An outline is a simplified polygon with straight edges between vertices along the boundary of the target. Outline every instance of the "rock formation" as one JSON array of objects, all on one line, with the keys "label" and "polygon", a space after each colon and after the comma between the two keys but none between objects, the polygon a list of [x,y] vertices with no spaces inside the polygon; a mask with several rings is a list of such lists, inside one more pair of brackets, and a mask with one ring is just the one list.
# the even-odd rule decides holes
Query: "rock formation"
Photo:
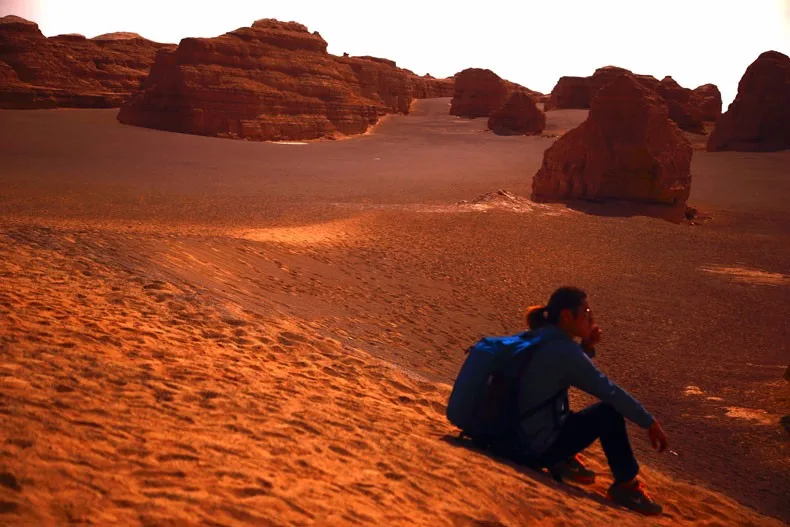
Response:
[{"label": "rock formation", "polygon": [[590,102],[590,89],[588,85],[586,77],[563,76],[559,80],[549,95],[548,99],[544,103],[544,111],[559,109],[585,109],[589,108]]},{"label": "rock formation", "polygon": [[[721,104],[721,97],[716,86],[709,84],[700,87],[693,91],[682,87],[669,76],[660,81],[651,76],[634,74],[627,69],[611,66],[598,68],[591,77],[563,77],[559,79],[544,107],[545,111],[557,109],[588,109],[596,94],[611,81],[625,73],[631,75],[644,86],[655,91],[667,102],[671,118],[684,130],[695,133],[704,133],[704,121],[714,121],[720,112]],[[718,112],[716,108],[716,95],[719,101]]]},{"label": "rock formation", "polygon": [[682,87],[671,77],[667,76],[659,82],[656,90],[668,105],[669,117],[682,129],[690,132],[699,134],[704,133],[704,125],[700,109],[694,104],[696,101],[693,97],[693,91]]},{"label": "rock formation", "polygon": [[693,90],[692,98],[694,99],[693,105],[700,110],[700,116],[704,122],[715,122],[721,114],[722,106],[722,100],[720,90],[713,84],[705,84]]},{"label": "rock formation", "polygon": [[328,54],[326,41],[316,32],[311,33],[302,24],[265,19],[215,38],[185,38],[175,50],[160,51],[142,89],[120,109],[118,119],[123,123],[185,133],[257,140],[303,140],[345,134],[361,134],[382,116],[389,113],[408,113],[413,98],[446,94],[448,82],[430,78],[423,78],[396,67],[394,62],[373,57],[339,57]]},{"label": "rock formation", "polygon": [[506,82],[489,69],[469,68],[458,73],[455,78],[454,94],[451,103],[450,114],[469,118],[486,117],[503,106],[507,100],[510,91]]},{"label": "rock formation", "polygon": [[542,166],[533,179],[532,199],[538,201],[558,201],[578,199],[601,200],[611,199],[661,205],[666,208],[664,215],[672,219],[681,219],[690,190],[690,166],[692,151],[690,144],[676,124],[670,120],[667,104],[653,91],[645,87],[631,75],[622,73],[600,91],[594,99],[586,121],[560,138],[545,152]]},{"label": "rock formation", "polygon": [[113,32],[99,35],[93,38],[93,40],[98,41],[121,40],[138,39],[142,39],[143,37],[137,33],[129,32]]},{"label": "rock formation", "polygon": [[454,93],[455,78],[439,79],[435,78],[428,74],[422,77],[409,72],[412,76],[412,82],[414,91],[413,96],[418,99],[429,98],[437,98],[452,97]]},{"label": "rock formation", "polygon": [[[518,93],[524,93],[535,103],[542,102],[543,94],[503,79],[488,69],[470,68],[460,72],[455,75],[454,91],[451,102],[450,114],[468,118],[489,117],[503,108],[513,94]],[[516,106],[511,106],[507,111],[516,111]],[[526,102],[518,103],[518,99],[514,99],[512,104],[523,104]]]},{"label": "rock formation", "polygon": [[761,54],[747,69],[739,83],[737,96],[726,112],[718,120],[707,144],[707,151],[774,151],[790,149],[790,57],[775,51],[768,51]]},{"label": "rock formation", "polygon": [[658,90],[659,82],[654,76],[646,75],[636,74],[627,69],[613,66],[606,66],[597,69],[592,76],[587,79],[591,90],[590,95],[590,102],[594,99],[595,95],[612,81],[620,77],[624,74],[630,75],[641,84],[646,87],[653,90]]},{"label": "rock formation", "polygon": [[158,50],[172,48],[176,46],[157,43],[140,38],[88,39],[81,35],[73,34],[45,38],[36,24],[15,16],[7,16],[0,19],[0,108],[102,107],[118,107],[135,91],[146,76]]},{"label": "rock formation", "polygon": [[607,66],[596,69],[591,77],[561,77],[553,90],[545,107],[545,111],[557,109],[590,109],[591,102],[595,95],[612,80],[626,73],[632,76],[651,89],[656,89],[659,83],[654,77],[634,74],[629,70],[613,66]]},{"label": "rock formation", "polygon": [[538,108],[532,95],[523,91],[514,91],[502,107],[492,113],[488,121],[488,128],[498,135],[531,135],[538,134],[544,130],[546,125],[546,118],[544,113]]}]

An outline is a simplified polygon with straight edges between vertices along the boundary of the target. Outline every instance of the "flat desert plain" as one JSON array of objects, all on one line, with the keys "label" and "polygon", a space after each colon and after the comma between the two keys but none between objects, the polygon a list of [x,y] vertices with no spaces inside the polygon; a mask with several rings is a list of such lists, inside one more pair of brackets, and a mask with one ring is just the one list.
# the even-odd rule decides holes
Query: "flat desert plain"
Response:
[{"label": "flat desert plain", "polygon": [[[790,520],[790,442],[778,421],[790,411],[790,386],[786,381],[790,310],[790,153],[694,153],[691,203],[705,216],[695,224],[676,224],[601,205],[536,204],[528,200],[532,178],[555,137],[585,120],[586,111],[553,111],[543,137],[499,137],[485,130],[485,121],[448,116],[449,98],[417,101],[410,116],[389,116],[363,137],[303,144],[255,143],[169,133],[120,125],[113,110],[1,111],[0,122],[0,523],[6,525],[442,525],[453,526],[580,525],[781,525]],[[644,431],[630,427],[645,482],[666,513],[648,521],[602,498],[611,480],[598,446],[586,458],[600,476],[591,488],[555,484],[549,477],[491,457],[456,440],[457,431],[444,418],[445,403],[467,347],[482,336],[522,331],[522,311],[566,283],[584,287],[604,336],[595,362],[659,418],[670,437],[672,453],[652,452]],[[502,188],[517,198],[477,199]],[[584,394],[572,393],[575,408],[591,402]]]}]

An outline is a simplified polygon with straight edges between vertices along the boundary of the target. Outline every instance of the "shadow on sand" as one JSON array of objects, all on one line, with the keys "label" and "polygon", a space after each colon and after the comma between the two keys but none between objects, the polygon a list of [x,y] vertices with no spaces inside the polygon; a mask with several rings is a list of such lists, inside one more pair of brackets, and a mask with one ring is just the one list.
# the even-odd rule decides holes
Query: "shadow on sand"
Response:
[{"label": "shadow on sand", "polygon": [[569,200],[560,202],[570,209],[590,215],[612,217],[630,217],[643,216],[661,219],[677,224],[700,219],[700,214],[695,208],[684,205],[664,205],[612,199],[605,200]]},{"label": "shadow on sand", "polygon": [[540,484],[566,493],[571,496],[589,499],[605,506],[620,510],[626,510],[608,500],[603,496],[599,494],[571,484],[556,481],[549,473],[523,464],[518,463],[510,459],[495,454],[488,450],[477,447],[468,439],[462,439],[455,435],[446,434],[439,439],[452,446],[459,448],[464,448],[477,453],[484,455],[497,462],[510,467],[521,474]]}]

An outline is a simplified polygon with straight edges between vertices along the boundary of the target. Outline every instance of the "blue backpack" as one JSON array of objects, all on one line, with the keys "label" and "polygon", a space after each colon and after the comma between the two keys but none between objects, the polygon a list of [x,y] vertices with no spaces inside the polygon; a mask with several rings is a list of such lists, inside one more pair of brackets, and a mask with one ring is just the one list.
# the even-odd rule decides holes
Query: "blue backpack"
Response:
[{"label": "blue backpack", "polygon": [[554,398],[526,412],[520,412],[518,403],[521,378],[539,344],[544,341],[545,337],[531,330],[514,335],[501,337],[485,337],[467,350],[467,356],[456,379],[448,402],[446,414],[450,422],[461,429],[460,437],[470,437],[476,446],[495,449],[505,443],[513,443],[517,427],[522,420],[554,400]]}]

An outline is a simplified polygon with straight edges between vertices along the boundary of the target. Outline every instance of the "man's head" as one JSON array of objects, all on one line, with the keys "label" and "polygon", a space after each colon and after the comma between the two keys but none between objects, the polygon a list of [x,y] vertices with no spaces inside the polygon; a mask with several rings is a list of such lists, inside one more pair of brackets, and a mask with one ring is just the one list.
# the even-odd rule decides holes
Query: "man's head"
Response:
[{"label": "man's head", "polygon": [[589,306],[586,293],[581,288],[565,286],[558,289],[552,294],[546,307],[546,318],[548,322],[562,329],[572,337],[577,337],[583,339],[589,338],[593,325],[592,313]]}]

